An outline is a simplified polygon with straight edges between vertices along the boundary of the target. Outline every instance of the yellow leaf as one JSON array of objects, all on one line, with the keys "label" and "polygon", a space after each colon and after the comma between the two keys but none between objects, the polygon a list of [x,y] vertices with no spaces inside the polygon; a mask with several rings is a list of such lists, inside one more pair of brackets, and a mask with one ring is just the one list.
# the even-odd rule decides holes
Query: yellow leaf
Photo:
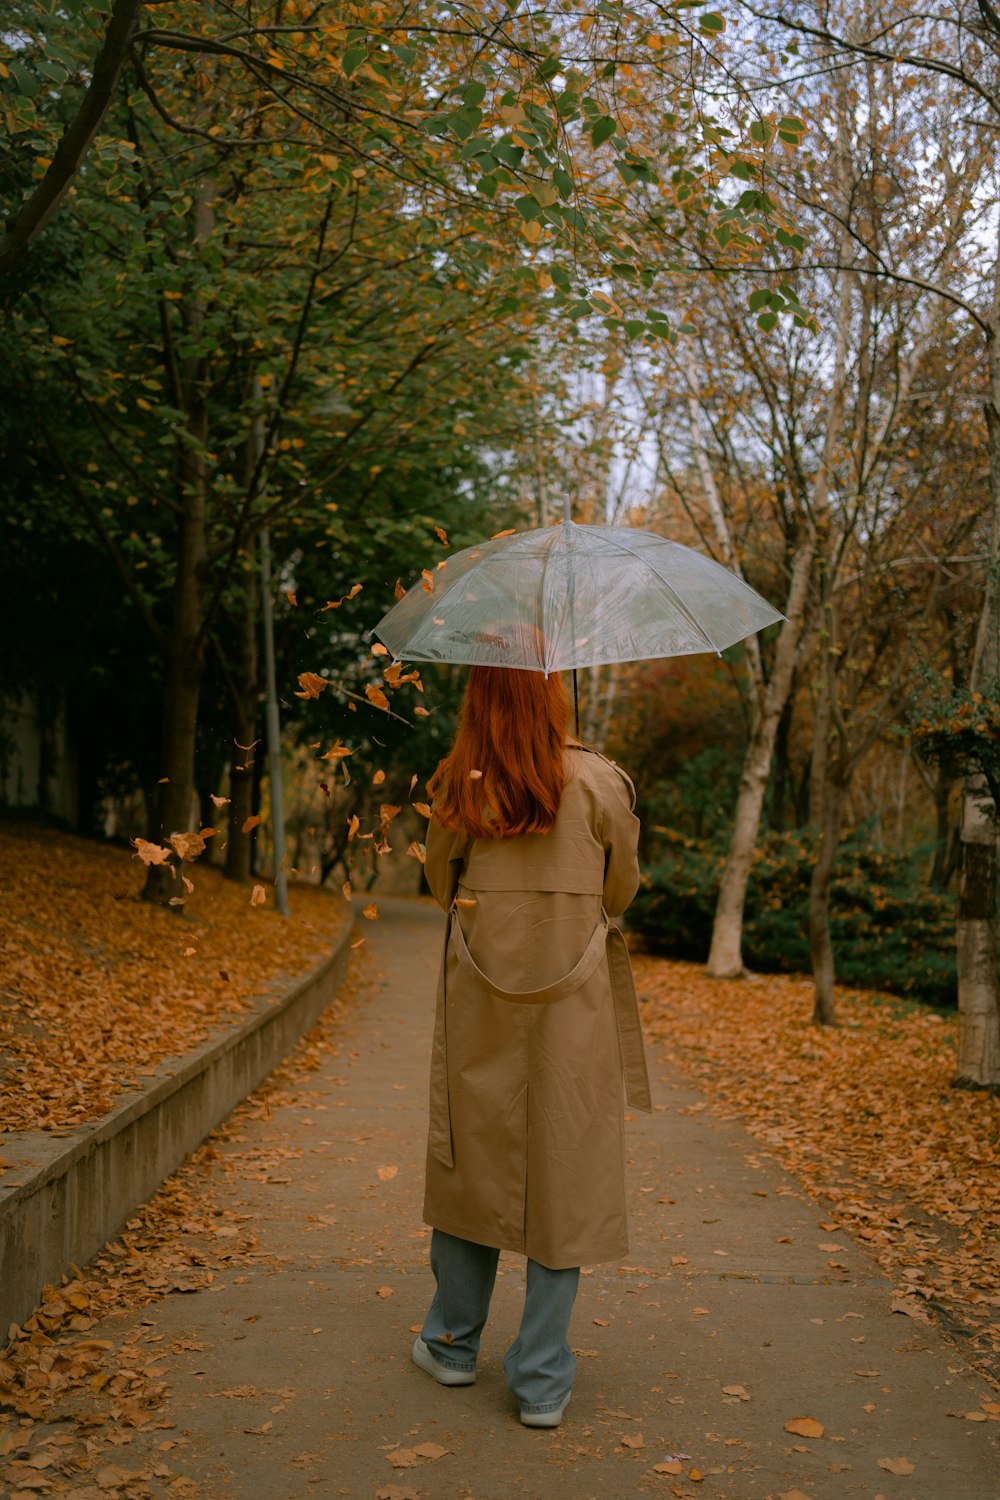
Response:
[{"label": "yellow leaf", "polygon": [[363,909],[362,915],[367,919],[371,921],[375,921],[379,920],[379,915],[376,903],[372,902]]},{"label": "yellow leaf", "polygon": [[256,906],[264,904],[266,900],[265,888],[259,884],[255,884],[251,893],[250,904]]},{"label": "yellow leaf", "polygon": [[72,344],[74,340],[57,335],[52,335],[52,342],[59,347],[65,347]]}]

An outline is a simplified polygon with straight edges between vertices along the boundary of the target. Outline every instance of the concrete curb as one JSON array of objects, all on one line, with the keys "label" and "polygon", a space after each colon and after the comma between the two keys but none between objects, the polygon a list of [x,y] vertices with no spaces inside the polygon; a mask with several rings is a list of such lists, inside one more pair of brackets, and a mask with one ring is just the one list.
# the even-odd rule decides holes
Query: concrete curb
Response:
[{"label": "concrete curb", "polygon": [[344,978],[353,926],[349,921],[331,956],[282,995],[273,984],[257,1000],[255,1013],[234,1028],[212,1038],[181,1059],[165,1059],[148,1089],[130,1096],[109,1115],[74,1132],[74,1140],[66,1146],[41,1133],[11,1139],[5,1149],[17,1153],[16,1184],[5,1189],[0,1180],[0,1347],[5,1342],[9,1325],[27,1318],[38,1304],[44,1285],[56,1283],[72,1264],[82,1265],[119,1232],[130,1214],[157,1189],[191,1151],[278,1065],[328,1006]]}]

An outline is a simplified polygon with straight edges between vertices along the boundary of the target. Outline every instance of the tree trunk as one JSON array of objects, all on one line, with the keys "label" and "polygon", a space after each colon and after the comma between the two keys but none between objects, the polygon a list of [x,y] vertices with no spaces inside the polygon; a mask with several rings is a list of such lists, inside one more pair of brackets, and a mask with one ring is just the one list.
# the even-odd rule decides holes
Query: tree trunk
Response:
[{"label": "tree trunk", "polygon": [[[167,842],[173,833],[188,831],[194,792],[196,736],[204,650],[204,589],[207,566],[208,438],[207,368],[204,356],[193,355],[185,364],[180,379],[180,393],[187,420],[177,448],[179,517],[177,522],[176,571],[171,610],[171,626],[167,642],[156,841]],[[161,904],[177,893],[174,870],[150,864],[142,899]],[[192,225],[193,245],[209,235],[214,224],[211,189],[205,184],[194,200]],[[205,322],[205,304],[195,295],[186,309],[187,332],[196,344]]]},{"label": "tree trunk", "polygon": [[745,899],[779,722],[790,694],[815,549],[815,534],[810,526],[805,540],[800,545],[793,560],[791,585],[786,606],[787,618],[778,640],[774,663],[744,760],[735,812],[733,834],[720,885],[707,968],[709,976],[726,979],[743,973],[741,937]]},{"label": "tree trunk", "polygon": [[[968,1087],[1000,1089],[1000,1003],[997,970],[996,868],[997,810],[982,777],[971,777],[966,780],[961,828],[960,873],[956,939],[958,974],[959,1052],[955,1084]],[[1000,602],[998,584],[1000,561],[1000,266],[998,262],[987,347],[990,392],[984,408],[987,426],[992,512],[989,562],[970,685],[972,690],[994,696],[1000,668]]]},{"label": "tree trunk", "polygon": [[808,906],[808,921],[811,959],[814,981],[814,1023],[821,1025],[836,1025],[836,1016],[833,994],[835,968],[829,921],[830,891],[839,842],[845,784],[840,775],[835,773],[826,783],[820,830],[820,842],[811,876]]}]

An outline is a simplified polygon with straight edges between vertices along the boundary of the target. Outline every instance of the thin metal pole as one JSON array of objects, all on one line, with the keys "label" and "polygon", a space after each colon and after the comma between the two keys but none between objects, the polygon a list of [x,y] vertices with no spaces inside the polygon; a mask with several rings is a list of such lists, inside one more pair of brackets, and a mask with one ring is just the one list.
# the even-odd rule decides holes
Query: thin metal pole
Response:
[{"label": "thin metal pole", "polygon": [[[269,528],[261,528],[259,545],[260,551],[262,610],[266,673],[266,734],[272,832],[275,867],[275,907],[279,914],[289,916],[287,887],[285,831],[284,824],[280,718],[277,698]],[[258,461],[262,455],[264,447],[264,420],[261,412],[255,420],[255,436]]]}]

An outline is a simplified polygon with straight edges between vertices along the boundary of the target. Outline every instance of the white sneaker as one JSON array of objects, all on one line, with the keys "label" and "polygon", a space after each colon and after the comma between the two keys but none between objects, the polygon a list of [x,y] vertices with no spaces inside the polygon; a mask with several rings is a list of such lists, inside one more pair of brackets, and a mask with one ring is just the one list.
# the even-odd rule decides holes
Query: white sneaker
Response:
[{"label": "white sneaker", "polygon": [[572,1393],[570,1391],[558,1408],[548,1411],[536,1412],[521,1410],[520,1417],[521,1423],[526,1426],[536,1428],[554,1428],[559,1426],[565,1411],[570,1402]]},{"label": "white sneaker", "polygon": [[476,1369],[466,1370],[449,1368],[436,1358],[421,1337],[417,1336],[411,1351],[412,1361],[441,1384],[447,1386],[464,1386],[473,1384],[476,1379]]}]

